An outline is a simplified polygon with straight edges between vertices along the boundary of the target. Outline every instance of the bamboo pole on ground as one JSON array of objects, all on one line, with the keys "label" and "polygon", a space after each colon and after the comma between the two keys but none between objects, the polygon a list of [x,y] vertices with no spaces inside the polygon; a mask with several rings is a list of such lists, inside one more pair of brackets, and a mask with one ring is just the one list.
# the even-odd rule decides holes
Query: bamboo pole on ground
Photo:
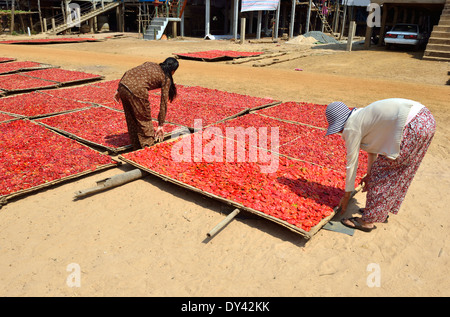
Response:
[{"label": "bamboo pole on ground", "polygon": [[233,220],[240,211],[239,209],[235,209],[235,210],[228,215],[228,216],[215,226],[212,230],[207,233],[207,236],[211,238],[212,237],[215,235],[221,230],[229,223]]},{"label": "bamboo pole on ground", "polygon": [[97,186],[89,189],[77,191],[75,194],[75,198],[81,198],[85,196],[100,192],[101,191],[122,185],[135,180],[139,179],[148,175],[147,173],[139,169],[136,169],[129,171],[122,174],[116,175],[97,182]]}]

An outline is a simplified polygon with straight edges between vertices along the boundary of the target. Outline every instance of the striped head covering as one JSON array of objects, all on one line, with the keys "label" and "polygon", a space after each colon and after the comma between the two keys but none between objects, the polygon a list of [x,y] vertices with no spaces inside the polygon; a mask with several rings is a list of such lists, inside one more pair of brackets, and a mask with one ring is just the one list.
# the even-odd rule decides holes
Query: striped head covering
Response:
[{"label": "striped head covering", "polygon": [[327,107],[325,113],[328,124],[328,128],[325,136],[332,134],[340,132],[344,127],[346,122],[350,115],[356,108],[352,109],[353,110],[349,109],[347,105],[342,102],[331,102]]}]

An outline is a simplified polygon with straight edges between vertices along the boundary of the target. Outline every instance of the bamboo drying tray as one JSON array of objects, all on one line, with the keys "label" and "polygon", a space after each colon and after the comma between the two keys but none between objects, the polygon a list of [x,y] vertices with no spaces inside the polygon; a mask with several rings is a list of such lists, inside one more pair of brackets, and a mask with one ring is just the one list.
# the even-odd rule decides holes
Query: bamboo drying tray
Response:
[{"label": "bamboo drying tray", "polygon": [[[119,153],[123,152],[132,148],[131,144],[123,146],[117,147],[108,146],[103,144],[98,143],[79,136],[73,133],[65,131],[65,130],[58,128],[52,126],[41,122],[36,121],[36,123],[47,128],[67,137],[71,139],[73,139],[85,145],[88,145],[95,148],[96,149],[102,149],[102,151],[107,151],[111,154],[116,155]],[[75,111],[82,110],[86,110],[84,109],[79,109]]]},{"label": "bamboo drying tray", "polygon": [[287,222],[254,209],[245,206],[241,204],[223,197],[207,192],[193,186],[184,183],[171,177],[159,173],[141,165],[131,160],[127,159],[120,155],[119,154],[119,159],[133,166],[159,178],[163,180],[174,184],[181,187],[200,194],[210,198],[214,199],[223,203],[234,207],[251,213],[276,223],[290,230],[303,236],[307,239],[311,238],[328,222],[333,218],[337,210],[337,207],[333,210],[332,214],[323,219],[309,231],[306,231]]},{"label": "bamboo drying tray", "polygon": [[21,68],[20,68],[13,70],[4,72],[0,72],[0,75],[4,75],[8,74],[24,72],[28,71],[44,69],[55,68],[59,68],[59,66],[55,66],[53,65],[36,62],[34,62],[39,64],[39,65]]},{"label": "bamboo drying tray", "polygon": [[4,114],[13,118],[9,119],[8,119],[0,122],[1,123],[5,123],[16,120],[26,118],[25,116],[20,115],[16,114],[3,111],[0,111],[0,114]]},{"label": "bamboo drying tray", "polygon": [[[121,161],[113,158],[110,158],[112,162],[105,164],[96,166],[96,170],[89,169],[85,171],[57,179],[35,186],[8,194],[0,196],[0,209],[4,205],[8,203],[8,201],[14,198],[21,197],[26,195],[51,186],[60,184],[78,178],[101,171],[121,165],[122,163]],[[83,146],[87,146],[79,142],[77,142]],[[57,133],[54,130],[53,133]],[[37,123],[33,121],[32,122]]]},{"label": "bamboo drying tray", "polygon": [[103,165],[97,166],[95,170],[89,170],[58,179],[48,182],[29,188],[25,189],[6,195],[0,196],[0,208],[8,203],[11,199],[24,196],[26,195],[51,186],[60,184],[64,182],[68,182],[68,181],[101,171],[111,168],[116,167],[122,163],[113,159],[111,159],[117,163],[111,163]]},{"label": "bamboo drying tray", "polygon": [[4,63],[9,62],[16,61],[16,58],[3,58],[5,59],[0,59],[0,63]]},{"label": "bamboo drying tray", "polygon": [[92,77],[74,80],[68,81],[61,81],[49,79],[47,79],[35,76],[28,75],[25,73],[21,74],[21,75],[36,79],[44,80],[57,83],[59,87],[60,86],[65,86],[77,84],[82,84],[90,82],[104,79],[104,76],[98,75],[96,75]]}]

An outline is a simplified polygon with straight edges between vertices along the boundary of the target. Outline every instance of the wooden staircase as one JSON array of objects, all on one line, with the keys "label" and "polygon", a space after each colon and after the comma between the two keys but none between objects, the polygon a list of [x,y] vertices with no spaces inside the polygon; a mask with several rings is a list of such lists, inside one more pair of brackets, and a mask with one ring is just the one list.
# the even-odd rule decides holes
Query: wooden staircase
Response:
[{"label": "wooden staircase", "polygon": [[432,32],[427,45],[423,58],[425,60],[443,61],[450,62],[450,0],[446,0],[446,2],[442,11],[438,25],[435,25]]},{"label": "wooden staircase", "polygon": [[55,27],[51,26],[51,29],[46,33],[51,34],[57,34],[67,30],[71,28],[80,23],[87,21],[92,18],[108,11],[115,8],[122,3],[119,1],[115,1],[113,2],[105,3],[105,4],[94,9],[93,8],[86,12],[81,14],[80,18],[76,20],[68,22],[63,21],[62,18],[59,18],[60,22],[56,26],[55,22]]},{"label": "wooden staircase", "polygon": [[162,5],[158,5],[155,11],[155,14],[151,21],[150,25],[149,25],[144,33],[143,38],[146,40],[157,40],[161,39],[167,25],[171,21],[179,22],[183,13],[185,7],[187,3],[187,0],[174,0],[170,2],[164,2],[154,1],[157,3],[162,3]]},{"label": "wooden staircase", "polygon": [[333,35],[334,36],[333,30],[332,29],[327,20],[327,17],[322,14],[322,12],[321,8],[318,8],[316,4],[317,12],[317,13],[323,24],[324,30],[327,33],[329,33]]}]

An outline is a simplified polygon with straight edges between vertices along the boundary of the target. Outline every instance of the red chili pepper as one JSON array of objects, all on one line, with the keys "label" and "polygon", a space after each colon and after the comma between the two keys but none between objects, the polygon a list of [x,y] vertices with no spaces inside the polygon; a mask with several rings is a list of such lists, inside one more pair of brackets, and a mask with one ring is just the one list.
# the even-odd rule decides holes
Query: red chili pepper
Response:
[{"label": "red chili pepper", "polygon": [[109,156],[101,154],[73,140],[52,132],[46,128],[30,121],[18,120],[7,123],[0,123],[0,131],[0,196],[5,195],[44,184],[48,182],[77,174],[89,170],[95,170],[98,166],[115,163]]}]

